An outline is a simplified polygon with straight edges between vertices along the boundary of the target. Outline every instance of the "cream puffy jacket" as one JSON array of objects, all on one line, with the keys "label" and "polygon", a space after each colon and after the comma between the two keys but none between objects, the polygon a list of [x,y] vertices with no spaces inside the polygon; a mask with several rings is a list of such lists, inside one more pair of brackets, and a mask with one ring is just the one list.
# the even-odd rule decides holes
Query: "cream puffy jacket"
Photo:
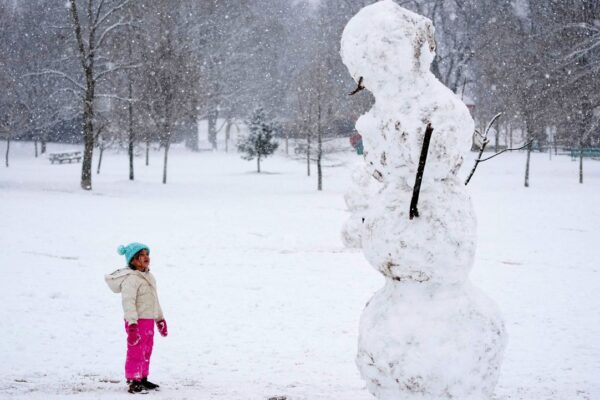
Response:
[{"label": "cream puffy jacket", "polygon": [[113,292],[122,294],[122,304],[124,312],[124,319],[130,324],[136,324],[138,319],[152,319],[159,321],[164,319],[163,313],[158,298],[155,277],[149,272],[143,272],[126,268],[122,268],[104,277],[108,285]]}]

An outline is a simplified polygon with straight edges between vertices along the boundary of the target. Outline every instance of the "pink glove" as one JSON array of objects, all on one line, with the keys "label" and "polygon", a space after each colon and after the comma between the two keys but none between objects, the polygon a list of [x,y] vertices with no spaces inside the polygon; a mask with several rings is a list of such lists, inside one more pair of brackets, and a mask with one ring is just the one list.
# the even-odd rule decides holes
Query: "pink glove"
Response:
[{"label": "pink glove", "polygon": [[156,322],[157,327],[159,332],[161,336],[166,337],[168,334],[167,324],[165,320],[161,320]]},{"label": "pink glove", "polygon": [[138,326],[137,324],[129,324],[128,327],[127,331],[128,335],[127,338],[127,342],[129,346],[133,346],[137,345],[140,341],[141,337],[139,333]]}]

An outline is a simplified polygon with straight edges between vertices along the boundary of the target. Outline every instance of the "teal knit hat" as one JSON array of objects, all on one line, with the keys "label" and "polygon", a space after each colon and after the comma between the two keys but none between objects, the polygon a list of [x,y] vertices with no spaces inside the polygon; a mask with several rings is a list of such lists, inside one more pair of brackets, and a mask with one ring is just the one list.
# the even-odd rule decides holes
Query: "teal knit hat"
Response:
[{"label": "teal knit hat", "polygon": [[135,242],[133,242],[125,246],[122,245],[118,247],[117,251],[120,255],[124,255],[126,259],[128,266],[130,263],[132,258],[140,251],[145,249],[150,253],[149,247],[143,244]]}]

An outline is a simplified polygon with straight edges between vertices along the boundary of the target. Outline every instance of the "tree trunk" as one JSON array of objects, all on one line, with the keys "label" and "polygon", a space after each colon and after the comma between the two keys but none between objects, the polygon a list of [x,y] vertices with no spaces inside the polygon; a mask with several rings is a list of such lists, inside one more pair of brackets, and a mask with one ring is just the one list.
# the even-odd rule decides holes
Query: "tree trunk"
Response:
[{"label": "tree trunk", "polygon": [[[134,180],[134,152],[135,136],[134,132],[133,111],[133,86],[131,76],[131,72],[128,72],[127,76],[128,82],[128,119],[129,141],[128,145],[129,161],[129,180]],[[133,59],[132,53],[131,40],[127,40],[127,43],[129,59]],[[128,36],[131,36],[131,31],[128,27]]]},{"label": "tree trunk", "polygon": [[100,174],[102,159],[103,157],[104,145],[105,144],[101,143],[99,149],[99,156],[97,168],[97,174]]},{"label": "tree trunk", "polygon": [[[579,183],[583,184],[583,163],[584,147],[589,144],[587,132],[591,132],[594,128],[593,123],[594,108],[590,99],[587,93],[584,93],[581,97],[581,113],[579,116],[580,119],[578,124],[579,136]],[[582,63],[587,65],[587,60],[583,58]]]},{"label": "tree trunk", "polygon": [[131,79],[129,77],[128,91],[129,99],[128,103],[129,135],[128,151],[129,155],[129,180],[134,180],[134,149],[135,139],[133,117],[133,111],[132,96],[133,92]]},{"label": "tree trunk", "polygon": [[166,142],[164,148],[164,157],[163,174],[163,178],[162,183],[165,184],[167,183],[167,171],[168,153],[170,145],[170,135],[166,138]]},{"label": "tree trunk", "polygon": [[524,185],[525,187],[529,187],[529,180],[530,160],[530,156],[532,147],[532,143],[529,143],[527,147],[526,167],[525,168],[525,178]]},{"label": "tree trunk", "polygon": [[[317,166],[318,182],[317,189],[318,191],[322,191],[323,187],[323,177],[322,173],[321,156],[321,151],[320,149],[316,152],[318,152],[317,159]],[[319,136],[319,143],[318,147],[320,148],[321,147],[320,138]]]},{"label": "tree trunk", "polygon": [[495,141],[495,152],[497,153],[499,150],[499,142],[500,130],[500,126],[498,126],[497,130],[496,128]]},{"label": "tree trunk", "polygon": [[82,166],[81,181],[81,188],[85,190],[92,190],[92,173],[91,175],[94,140],[93,121],[93,84],[89,84],[87,89],[86,98],[84,105],[84,150]]},{"label": "tree trunk", "polygon": [[185,138],[185,146],[193,152],[199,152],[199,142],[198,135],[200,120],[199,122],[199,117],[197,114],[197,101],[194,99],[192,103],[192,115],[188,118],[190,118],[190,126],[192,127],[186,135]]},{"label": "tree trunk", "polygon": [[286,128],[285,145],[286,156],[287,155],[289,155],[289,132]]},{"label": "tree trunk", "polygon": [[317,108],[317,173],[318,181],[317,190],[322,192],[322,185],[323,187],[322,180],[323,180],[322,173],[322,167],[321,163],[322,157],[322,143],[321,120],[321,109],[320,100],[319,98]]},{"label": "tree trunk", "polygon": [[163,174],[163,178],[162,183],[165,184],[167,183],[167,173],[168,157],[168,153],[170,146],[171,133],[170,128],[171,130],[171,124],[168,115],[167,120],[165,124],[164,141],[163,143],[164,147],[164,153]]},{"label": "tree trunk", "polygon": [[190,118],[191,126],[195,127],[195,129],[190,129],[189,133],[186,136],[186,145],[191,151],[195,152],[199,152],[199,141],[198,134],[200,121],[197,112],[198,107],[197,104],[197,100],[194,98],[192,102],[192,111],[193,109],[192,115]]},{"label": "tree trunk", "polygon": [[9,167],[9,154],[11,139],[11,133],[9,133],[6,140],[7,145],[6,149],[5,158],[5,166],[8,167]]},{"label": "tree trunk", "polygon": [[35,158],[38,158],[38,142],[37,138],[35,139],[34,140],[34,144],[35,154]]},{"label": "tree trunk", "polygon": [[583,145],[584,144],[580,143],[579,160],[579,183],[582,184],[583,182]]},{"label": "tree trunk", "polygon": [[208,114],[208,139],[212,146],[213,150],[217,150],[217,132],[216,128],[218,117],[218,110],[215,106]]},{"label": "tree trunk", "polygon": [[150,144],[150,140],[148,135],[146,135],[146,139],[145,140],[146,144],[145,159],[145,165],[148,166],[149,166],[149,154]]},{"label": "tree trunk", "polygon": [[168,152],[170,147],[171,133],[172,135],[171,129],[172,125],[171,121],[172,115],[171,113],[173,97],[172,96],[172,91],[165,97],[164,110],[164,114],[165,120],[163,137],[164,151],[163,178],[162,183],[165,184],[167,183],[167,174],[168,156]]},{"label": "tree trunk", "polygon": [[257,172],[259,173],[261,172],[260,167],[260,158],[258,155],[257,160]]},{"label": "tree trunk", "polygon": [[307,145],[306,155],[307,165],[307,176],[311,175],[310,161],[311,151],[311,135],[310,128],[308,128],[307,131],[307,137],[306,135]]},{"label": "tree trunk", "polygon": [[192,152],[199,152],[199,142],[197,126],[196,125],[196,129],[191,129],[189,134],[188,137],[188,146]]},{"label": "tree trunk", "polygon": [[[86,84],[83,108],[83,126],[84,148],[81,177],[81,187],[85,190],[92,190],[92,163],[94,140],[94,131],[93,127],[95,87],[94,70],[95,30],[90,30],[87,42],[87,53],[85,48],[86,44],[83,39],[81,25],[80,23],[75,0],[70,0],[70,8],[74,31],[78,46],[78,50]],[[93,13],[88,8],[88,17]],[[91,8],[91,1],[87,4]]]},{"label": "tree trunk", "polygon": [[225,137],[225,150],[227,154],[228,152],[228,143],[230,138],[230,134],[232,123],[229,121],[228,121],[226,126]]}]

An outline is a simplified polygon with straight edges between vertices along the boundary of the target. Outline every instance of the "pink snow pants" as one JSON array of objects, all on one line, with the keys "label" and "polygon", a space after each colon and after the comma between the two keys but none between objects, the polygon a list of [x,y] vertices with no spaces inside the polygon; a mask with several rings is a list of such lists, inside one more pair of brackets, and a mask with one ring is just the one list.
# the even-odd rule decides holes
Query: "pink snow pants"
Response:
[{"label": "pink snow pants", "polygon": [[[127,380],[140,380],[147,377],[149,374],[149,365],[153,347],[154,327],[154,319],[138,319],[138,328],[141,339],[134,347],[127,344],[127,354],[125,366],[125,374]],[[125,320],[125,327],[126,333],[129,325]]]}]

